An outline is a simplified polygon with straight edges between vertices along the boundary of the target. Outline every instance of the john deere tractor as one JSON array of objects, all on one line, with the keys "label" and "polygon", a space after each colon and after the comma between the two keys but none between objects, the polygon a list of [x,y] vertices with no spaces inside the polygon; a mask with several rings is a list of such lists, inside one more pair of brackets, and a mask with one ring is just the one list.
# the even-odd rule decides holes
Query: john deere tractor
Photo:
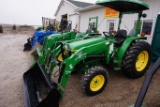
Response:
[{"label": "john deere tractor", "polygon": [[[101,5],[109,7],[119,11],[119,26],[116,34],[109,32],[103,32],[104,36],[96,38],[91,38],[75,41],[71,41],[67,42],[63,41],[56,42],[54,49],[51,49],[48,55],[43,64],[38,61],[26,72],[24,73],[23,77],[25,93],[26,103],[26,107],[58,107],[58,102],[63,96],[64,90],[67,84],[69,77],[75,72],[79,72],[83,73],[82,82],[82,88],[86,95],[92,96],[101,93],[105,88],[108,82],[109,77],[107,69],[107,65],[112,66],[113,70],[117,71],[122,70],[128,77],[133,78],[138,78],[144,75],[150,63],[151,55],[151,46],[145,41],[146,37],[143,37],[138,34],[140,30],[139,25],[140,27],[140,21],[141,17],[145,17],[146,15],[142,13],[144,9],[145,10],[149,9],[149,6],[145,3],[138,0],[99,0],[95,3],[98,5]],[[131,35],[127,35],[127,31],[123,29],[119,29],[122,21],[123,14],[130,14],[132,13],[138,13],[137,25],[135,33]],[[40,90],[43,89],[39,86],[44,86],[48,95],[41,101],[38,99],[41,97]],[[43,54],[40,51],[39,54]]]},{"label": "john deere tractor", "polygon": [[[101,37],[101,35],[98,31],[97,33],[98,25],[97,27],[98,23],[98,17],[92,17],[88,19],[90,20],[89,21],[88,30],[87,28],[86,32],[80,32],[75,29],[72,30],[74,31],[62,31],[56,34],[51,35],[45,38],[43,45],[43,48],[42,49],[38,48],[31,54],[32,59],[31,57],[33,63],[38,60],[39,63],[44,64],[47,59],[48,59],[48,55],[49,55],[51,51],[59,45],[60,45],[60,41],[67,42],[78,41],[84,39],[88,39],[94,37]],[[69,24],[70,26],[72,25],[70,24]],[[68,28],[71,29],[71,27]]]}]

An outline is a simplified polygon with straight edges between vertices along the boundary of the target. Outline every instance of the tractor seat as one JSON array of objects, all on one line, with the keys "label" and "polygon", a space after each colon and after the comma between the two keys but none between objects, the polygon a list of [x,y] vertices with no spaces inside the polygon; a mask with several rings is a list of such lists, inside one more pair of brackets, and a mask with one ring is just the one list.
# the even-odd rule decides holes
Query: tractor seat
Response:
[{"label": "tractor seat", "polygon": [[114,38],[114,42],[115,46],[121,46],[125,40],[127,35],[127,31],[122,29],[123,30],[118,30]]}]

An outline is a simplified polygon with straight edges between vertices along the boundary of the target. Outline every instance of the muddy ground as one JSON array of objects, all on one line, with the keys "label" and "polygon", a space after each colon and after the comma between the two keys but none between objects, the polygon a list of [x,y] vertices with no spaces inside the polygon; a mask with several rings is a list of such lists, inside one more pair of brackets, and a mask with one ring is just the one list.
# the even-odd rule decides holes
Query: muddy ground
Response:
[{"label": "muddy ground", "polygon": [[[0,35],[0,107],[24,107],[24,99],[22,85],[22,74],[29,69],[30,63],[30,59],[29,57],[31,52],[23,52],[23,45],[27,38],[32,36],[34,32],[34,30],[30,28],[19,28],[18,27],[16,31],[14,31],[10,28],[4,28],[4,33]],[[120,72],[114,72],[108,69],[109,73],[109,82],[106,87],[104,91],[100,94],[92,97],[87,96],[83,93],[81,85],[81,80],[82,74],[78,73],[71,76],[68,82],[67,86],[65,90],[64,97],[61,101],[60,103],[60,107],[126,107],[134,103],[136,99],[142,84],[145,77],[145,76],[135,80],[127,78]],[[160,87],[159,83],[160,79],[160,72],[156,73],[143,103],[147,107],[160,107]]]}]

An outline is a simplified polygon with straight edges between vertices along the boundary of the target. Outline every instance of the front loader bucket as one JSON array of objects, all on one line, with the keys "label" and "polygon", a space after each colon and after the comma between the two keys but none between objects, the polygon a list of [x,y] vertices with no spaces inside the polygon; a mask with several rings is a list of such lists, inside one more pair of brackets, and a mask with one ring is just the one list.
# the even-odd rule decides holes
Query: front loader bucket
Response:
[{"label": "front loader bucket", "polygon": [[33,39],[29,38],[27,39],[27,43],[24,44],[24,48],[23,51],[30,51],[32,48],[32,42],[31,44],[32,40]]},{"label": "front loader bucket", "polygon": [[33,48],[32,47],[29,43],[25,43],[24,46],[23,52],[24,51],[29,51]]},{"label": "front loader bucket", "polygon": [[25,107],[59,107],[60,94],[58,90],[56,89],[56,85],[50,82],[50,80],[48,76],[44,71],[43,67],[37,62],[33,67],[23,74],[23,84],[25,100]]}]

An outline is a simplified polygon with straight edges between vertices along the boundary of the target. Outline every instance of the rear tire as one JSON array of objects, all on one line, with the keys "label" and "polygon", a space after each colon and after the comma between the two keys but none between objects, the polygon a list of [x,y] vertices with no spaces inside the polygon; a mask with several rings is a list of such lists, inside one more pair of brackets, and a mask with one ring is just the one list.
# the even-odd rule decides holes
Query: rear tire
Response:
[{"label": "rear tire", "polygon": [[126,75],[131,78],[138,78],[144,75],[146,72],[150,64],[151,56],[151,48],[150,44],[144,41],[137,41],[133,43],[132,43],[128,50],[127,51],[124,57],[122,64],[123,70]]},{"label": "rear tire", "polygon": [[106,85],[108,82],[108,76],[109,78],[107,70],[102,67],[98,66],[96,66],[91,68],[90,68],[87,73],[83,76],[82,81],[82,85],[84,93],[90,96],[91,96],[101,93],[104,89]]}]

